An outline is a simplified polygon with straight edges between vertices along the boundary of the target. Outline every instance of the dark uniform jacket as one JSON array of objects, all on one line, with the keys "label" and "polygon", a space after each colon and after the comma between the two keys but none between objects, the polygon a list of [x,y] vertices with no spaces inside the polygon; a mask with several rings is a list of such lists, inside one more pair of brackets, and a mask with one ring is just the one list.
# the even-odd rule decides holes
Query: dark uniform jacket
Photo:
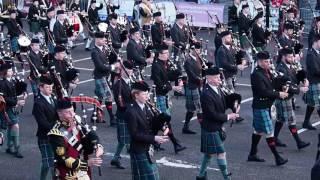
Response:
[{"label": "dark uniform jacket", "polygon": [[126,49],[127,51],[127,58],[128,60],[133,62],[135,66],[146,66],[146,56],[142,45],[140,41],[139,45],[135,40],[131,39],[130,39]]},{"label": "dark uniform jacket", "polygon": [[94,9],[93,9],[90,7],[88,11],[88,15],[90,24],[94,26],[94,25],[98,25],[99,21],[100,21],[98,13],[99,10],[103,8],[103,4],[101,3],[99,7],[97,7]]},{"label": "dark uniform jacket", "polygon": [[[273,86],[272,81],[271,75],[269,71],[267,72],[263,69],[259,67],[256,67],[254,71],[251,75],[251,82],[253,95],[253,99],[252,108],[257,109],[265,109],[270,108],[276,98],[280,98],[280,96],[279,92],[275,90]],[[266,74],[267,73],[268,73],[270,77],[269,79]]]},{"label": "dark uniform jacket", "polygon": [[75,3],[74,3],[70,6],[70,10],[73,11],[80,11],[80,5]]},{"label": "dark uniform jacket", "polygon": [[[53,105],[49,103],[41,93],[35,98],[34,103],[32,113],[35,118],[36,122],[37,120],[38,127],[37,134],[38,138],[45,138],[46,140],[48,132],[52,129],[58,118],[57,113],[55,106],[55,104]],[[54,98],[52,97],[53,102],[56,103]]]},{"label": "dark uniform jacket", "polygon": [[[42,62],[42,58],[43,58],[41,53],[40,52],[37,54],[32,50],[30,50],[29,57],[31,62],[33,63],[35,67],[38,71],[39,73],[39,70],[44,68]],[[30,75],[31,79],[35,80],[36,79],[35,75],[36,75],[34,67],[31,64],[30,67],[30,72],[31,70]]]},{"label": "dark uniform jacket", "polygon": [[[117,54],[118,52],[119,54],[119,49],[120,49],[122,44],[120,38],[120,33],[121,33],[119,28],[117,26],[114,28],[110,25],[109,24],[108,29],[110,32],[112,42],[112,46]],[[110,64],[112,64],[117,61],[117,56],[113,51],[109,56],[109,60]]]},{"label": "dark uniform jacket", "polygon": [[228,25],[230,26],[234,25],[238,25],[238,21],[239,19],[237,15],[237,8],[234,4],[233,6],[229,7],[228,16]]},{"label": "dark uniform jacket", "polygon": [[201,123],[201,127],[207,131],[212,132],[214,132],[220,130],[225,122],[227,122],[227,115],[225,114],[226,106],[225,99],[221,90],[218,91],[221,93],[217,94],[207,83],[204,87],[200,97],[201,104],[203,115],[203,120]]},{"label": "dark uniform jacket", "polygon": [[167,69],[164,61],[158,59],[153,62],[151,72],[151,78],[156,86],[156,94],[161,96],[165,96],[171,89],[172,91],[172,87],[168,78],[168,71]]},{"label": "dark uniform jacket", "polygon": [[62,24],[57,20],[54,25],[53,32],[54,37],[55,41],[55,43],[59,44],[63,44],[68,42],[68,37],[66,33],[66,29],[63,24]]},{"label": "dark uniform jacket", "polygon": [[254,19],[250,19],[242,13],[240,13],[239,18],[239,33],[240,37],[244,32],[248,37],[250,33],[250,28],[251,28],[253,24],[259,16],[258,14]]},{"label": "dark uniform jacket", "polygon": [[14,19],[9,19],[6,24],[8,31],[9,36],[10,34],[10,39],[12,39],[14,37],[18,37],[21,33],[21,32],[19,28],[18,22]]},{"label": "dark uniform jacket", "polygon": [[152,41],[153,45],[156,50],[159,49],[159,48],[163,43],[164,34],[163,25],[160,24],[162,23],[159,23],[155,22],[151,27],[151,31]]},{"label": "dark uniform jacket", "polygon": [[222,43],[222,38],[220,34],[218,33],[217,32],[214,40],[215,48],[215,57],[216,57],[218,49],[221,47],[223,42]]},{"label": "dark uniform jacket", "polygon": [[283,36],[280,36],[279,41],[280,45],[284,48],[286,47],[289,48],[293,48],[294,44],[294,41],[292,39],[288,39],[285,35],[281,35]]},{"label": "dark uniform jacket", "polygon": [[92,50],[91,55],[91,57],[95,67],[93,72],[94,78],[95,79],[101,79],[104,77],[109,76],[111,70],[111,66],[107,60],[107,56],[104,51],[103,53],[98,47],[96,47]]},{"label": "dark uniform jacket", "polygon": [[15,83],[11,78],[11,81],[6,80],[8,79],[4,79],[2,80],[1,81],[0,92],[2,92],[6,103],[6,108],[12,108],[16,106],[18,101],[16,93]]},{"label": "dark uniform jacket", "polygon": [[289,98],[293,97],[294,94],[299,94],[300,90],[298,87],[298,81],[296,77],[296,73],[295,70],[289,68],[286,64],[281,61],[277,66],[276,69],[279,72],[283,73],[284,77],[290,81],[290,82],[288,91],[289,95],[288,99]]},{"label": "dark uniform jacket", "polygon": [[150,109],[146,106],[145,107],[145,111],[143,111],[137,103],[138,102],[133,102],[127,109],[125,115],[125,119],[129,120],[128,121],[128,125],[129,131],[131,137],[130,150],[131,153],[147,153],[151,144],[155,143],[152,129],[153,115]]},{"label": "dark uniform jacket", "polygon": [[182,29],[175,23],[171,29],[171,36],[174,43],[174,48],[175,46],[174,51],[175,53],[178,52],[179,46],[181,46],[183,51],[186,47],[187,42],[188,44],[188,38],[186,30],[186,29],[185,25]]},{"label": "dark uniform jacket", "polygon": [[320,83],[320,54],[316,52],[317,51],[313,48],[312,48],[308,50],[306,58],[306,64],[307,78],[311,84],[313,84]]},{"label": "dark uniform jacket", "polygon": [[200,62],[193,58],[194,57],[188,56],[187,60],[185,62],[184,67],[188,77],[187,87],[190,89],[195,90],[193,89],[199,88],[201,87],[202,77],[202,68]]},{"label": "dark uniform jacket", "polygon": [[224,70],[224,74],[226,78],[232,77],[237,74],[238,69],[237,68],[235,56],[234,51],[230,46],[230,49],[226,49],[228,48],[224,45],[223,45],[218,49],[216,59],[216,63],[217,67],[225,69]]},{"label": "dark uniform jacket", "polygon": [[[132,103],[131,91],[131,87],[128,85],[122,77],[121,79],[117,80],[113,86],[113,92],[115,101],[117,106],[117,110],[116,114],[118,118],[124,117],[124,114],[127,107],[130,103]],[[121,95],[121,99],[120,97]]]},{"label": "dark uniform jacket", "polygon": [[60,73],[61,81],[65,89],[66,88],[68,87],[68,83],[66,79],[66,72],[69,67],[69,64],[64,60],[60,60],[54,59],[50,67],[53,66],[54,66],[57,73]]},{"label": "dark uniform jacket", "polygon": [[256,23],[253,25],[252,34],[252,42],[255,47],[264,47],[262,46],[266,45],[265,31],[264,30],[261,26],[260,28]]},{"label": "dark uniform jacket", "polygon": [[40,15],[40,9],[34,5],[31,5],[29,9],[28,15],[28,19],[31,21],[38,21],[38,20],[35,15],[41,16]]}]

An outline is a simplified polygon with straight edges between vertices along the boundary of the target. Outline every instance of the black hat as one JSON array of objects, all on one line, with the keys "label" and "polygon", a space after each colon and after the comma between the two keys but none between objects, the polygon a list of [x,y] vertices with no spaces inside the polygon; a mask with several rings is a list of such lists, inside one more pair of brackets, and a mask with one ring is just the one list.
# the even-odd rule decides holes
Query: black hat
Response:
[{"label": "black hat", "polygon": [[294,50],[295,54],[299,54],[302,49],[303,49],[304,45],[300,43],[296,43],[294,47]]},{"label": "black hat", "polygon": [[46,76],[41,76],[40,79],[40,83],[49,85],[53,84],[53,81],[50,77]]},{"label": "black hat", "polygon": [[109,15],[109,18],[112,19],[117,19],[118,17],[119,16],[115,13],[113,13]]},{"label": "black hat", "polygon": [[89,3],[91,4],[96,3],[96,0],[93,0]]},{"label": "black hat", "polygon": [[69,83],[70,82],[74,80],[78,77],[80,73],[78,69],[72,68],[70,70],[69,68],[66,72],[66,79]]},{"label": "black hat", "polygon": [[205,72],[205,75],[216,75],[220,74],[220,71],[218,67],[216,66],[208,68]]},{"label": "black hat", "polygon": [[315,20],[316,22],[320,21],[320,16],[316,17],[315,16]]},{"label": "black hat", "polygon": [[64,4],[67,4],[63,1],[60,1],[59,3],[59,7],[60,6]]},{"label": "black hat", "polygon": [[247,8],[249,8],[249,5],[247,4],[243,4],[242,7],[242,9]]},{"label": "black hat", "polygon": [[293,54],[295,52],[291,49],[293,48],[283,48],[280,52],[280,53],[282,56],[290,54]]},{"label": "black hat", "polygon": [[169,48],[168,45],[164,44],[163,44],[159,46],[158,51],[160,52],[166,50],[170,49]]},{"label": "black hat", "polygon": [[128,38],[128,34],[129,34],[127,30],[123,30],[120,34],[120,38],[121,42],[123,42],[127,40]]},{"label": "black hat", "polygon": [[95,33],[95,38],[105,38],[105,35],[107,35],[103,32],[100,31]]},{"label": "black hat", "polygon": [[37,38],[33,38],[31,41],[31,43],[40,43],[40,40]]},{"label": "black hat", "polygon": [[195,49],[201,49],[202,47],[201,43],[199,42],[195,42],[193,46],[194,46]]},{"label": "black hat", "polygon": [[185,17],[186,16],[182,13],[179,13],[176,15],[176,19],[184,19]]},{"label": "black hat", "polygon": [[141,81],[133,83],[131,87],[132,87],[132,90],[148,91],[150,90],[148,84],[144,81]]},{"label": "black hat", "polygon": [[296,12],[294,8],[291,8],[287,10],[287,13],[295,13]]},{"label": "black hat", "polygon": [[54,11],[55,10],[53,6],[47,9],[47,13],[50,12]]},{"label": "black hat", "polygon": [[139,31],[139,27],[134,27],[130,29],[130,34],[133,34]]},{"label": "black hat", "polygon": [[293,23],[289,22],[286,22],[284,25],[284,29],[294,29],[294,27]]},{"label": "black hat", "polygon": [[57,45],[54,49],[54,53],[58,53],[66,51],[66,48],[62,45]]},{"label": "black hat", "polygon": [[9,69],[12,68],[13,64],[9,61],[6,61],[4,60],[0,62],[0,71],[4,71]]},{"label": "black hat", "polygon": [[320,35],[318,34],[317,34],[313,36],[312,41],[313,43],[320,40]]},{"label": "black hat", "polygon": [[231,34],[231,32],[227,30],[222,32],[221,33],[220,35],[223,39],[223,37]]},{"label": "black hat", "polygon": [[56,108],[61,110],[64,109],[68,109],[72,107],[73,107],[72,104],[71,99],[66,97],[65,98],[59,99],[57,103],[57,107]]},{"label": "black hat", "polygon": [[262,51],[257,54],[257,59],[259,60],[263,60],[270,59],[270,56],[268,52],[266,51]]},{"label": "black hat", "polygon": [[153,12],[153,17],[157,17],[161,16],[161,12],[159,11],[154,13]]},{"label": "black hat", "polygon": [[10,9],[9,11],[9,15],[10,14],[16,13],[16,10],[12,9]]},{"label": "black hat", "polygon": [[123,64],[126,69],[128,69],[132,70],[134,67],[132,62],[128,61],[124,61]]},{"label": "black hat", "polygon": [[58,10],[57,13],[57,15],[64,14],[65,13],[64,10]]}]

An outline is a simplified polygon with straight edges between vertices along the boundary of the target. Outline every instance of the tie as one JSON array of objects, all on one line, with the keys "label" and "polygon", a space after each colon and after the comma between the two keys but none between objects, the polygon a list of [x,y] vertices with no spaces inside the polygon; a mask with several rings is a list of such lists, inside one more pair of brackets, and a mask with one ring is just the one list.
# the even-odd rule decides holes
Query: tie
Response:
[{"label": "tie", "polygon": [[54,108],[55,106],[55,104],[52,98],[50,96],[49,100],[50,98],[50,103]]}]

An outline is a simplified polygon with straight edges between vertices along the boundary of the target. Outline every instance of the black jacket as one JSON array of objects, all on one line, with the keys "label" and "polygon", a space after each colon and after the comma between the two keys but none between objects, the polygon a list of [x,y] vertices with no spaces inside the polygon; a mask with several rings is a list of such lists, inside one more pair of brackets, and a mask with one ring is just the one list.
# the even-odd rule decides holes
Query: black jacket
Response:
[{"label": "black jacket", "polygon": [[171,36],[174,43],[174,48],[175,46],[174,51],[175,53],[178,52],[179,46],[181,46],[183,50],[186,48],[186,45],[188,42],[187,29],[185,25],[182,29],[175,23],[171,29]]},{"label": "black jacket", "polygon": [[61,81],[63,85],[64,88],[67,88],[68,86],[68,81],[66,79],[66,72],[69,67],[69,64],[64,60],[60,60],[54,59],[51,65],[49,65],[51,66],[49,67],[54,66],[57,73],[60,73]]},{"label": "black jacket", "polygon": [[[47,136],[48,132],[52,129],[54,124],[55,124],[58,119],[56,108],[47,101],[43,95],[40,94],[35,98],[34,103],[32,113],[34,117],[37,122],[38,126],[37,135],[39,138],[47,138]],[[52,98],[55,104],[56,102],[54,98],[53,98]]]},{"label": "black jacket", "polygon": [[68,42],[68,37],[66,33],[66,28],[57,20],[54,25],[53,32],[54,37],[55,41],[55,43],[59,44],[63,44]]},{"label": "black jacket", "polygon": [[15,82],[13,80],[9,81],[6,79],[2,79],[4,80],[1,80],[0,92],[2,92],[6,103],[6,107],[9,108],[15,107],[17,104],[17,97],[16,93]]},{"label": "black jacket", "polygon": [[313,42],[312,42],[315,35],[320,33],[318,32],[316,32],[315,28],[311,28],[311,29],[308,36],[308,47],[309,49],[313,47],[312,46]]},{"label": "black jacket", "polygon": [[17,20],[13,19],[9,19],[6,24],[8,31],[9,36],[10,34],[10,39],[12,39],[14,37],[18,37],[21,33]]},{"label": "black jacket", "polygon": [[150,144],[151,144],[155,143],[152,129],[153,115],[150,110],[150,109],[146,107],[146,112],[143,112],[142,110],[136,102],[133,102],[127,109],[125,114],[125,118],[128,122],[128,126],[130,135],[131,135],[130,151],[132,153],[145,153],[149,150]]},{"label": "black jacket", "polygon": [[216,57],[218,49],[222,46],[222,38],[220,34],[218,33],[217,32],[214,40],[215,48],[215,57]]},{"label": "black jacket", "polygon": [[33,5],[31,5],[29,9],[28,15],[28,19],[31,21],[38,21],[35,15],[36,15],[40,16],[40,12],[39,14],[40,10],[39,7],[37,7]]},{"label": "black jacket", "polygon": [[[37,55],[34,51],[30,50],[29,56],[30,60],[35,66],[35,67],[39,72],[39,70],[44,68],[42,62],[42,58],[43,58],[41,53],[39,52]],[[35,70],[33,66],[32,65],[28,65],[30,66],[31,73],[30,71],[30,76],[32,79],[36,79],[35,74],[36,76],[35,71]]]},{"label": "black jacket", "polygon": [[287,98],[290,98],[294,96],[294,94],[298,94],[300,93],[300,89],[298,87],[298,81],[296,77],[296,72],[294,70],[290,69],[289,69],[287,65],[281,61],[277,66],[276,69],[279,72],[283,73],[283,74],[287,80],[288,79],[291,83],[289,85],[289,91],[288,89],[289,97]]},{"label": "black jacket", "polygon": [[201,124],[201,127],[207,131],[214,132],[220,130],[225,122],[227,122],[227,115],[225,114],[226,106],[225,99],[222,92],[220,90],[220,95],[215,92],[207,83],[204,87],[200,97],[203,115],[203,120]]},{"label": "black jacket", "polygon": [[[118,53],[119,53],[119,49],[121,48],[122,44],[120,39],[120,35],[121,31],[120,30],[117,26],[114,28],[110,25],[109,24],[108,29],[110,32],[112,42],[112,46],[115,52]],[[112,64],[116,62],[118,57],[117,56],[114,52],[111,52],[109,56],[109,63]]]},{"label": "black jacket", "polygon": [[155,49],[159,49],[159,48],[163,43],[164,34],[163,25],[162,25],[159,23],[155,22],[151,27],[151,30],[152,42]]},{"label": "black jacket", "polygon": [[[276,98],[280,98],[280,96],[279,92],[274,89],[272,82],[272,78],[269,79],[265,73],[265,72],[266,71],[259,67],[256,67],[254,71],[251,75],[251,82],[253,95],[253,99],[252,108],[257,109],[263,109],[270,108]],[[270,75],[271,78],[271,74],[268,72]]]},{"label": "black jacket", "polygon": [[237,13],[237,8],[234,4],[233,6],[229,7],[228,16],[228,25],[230,26],[234,25],[238,25],[238,21],[239,19]]},{"label": "black jacket", "polygon": [[280,45],[284,48],[286,47],[289,48],[293,48],[294,44],[294,41],[291,39],[289,39],[285,36],[283,35],[279,37],[279,41]]},{"label": "black jacket", "polygon": [[92,50],[91,55],[91,57],[95,67],[93,72],[94,78],[95,79],[100,79],[104,77],[109,76],[111,70],[111,66],[107,60],[107,55],[103,52],[97,47],[96,47]]},{"label": "black jacket", "polygon": [[146,66],[146,57],[142,44],[137,44],[135,40],[131,39],[130,39],[126,49],[127,51],[127,58],[128,60],[133,62],[136,66]]},{"label": "black jacket", "polygon": [[233,49],[230,48],[230,51],[227,47],[223,45],[218,49],[216,59],[216,63],[217,67],[225,69],[224,70],[224,74],[226,78],[232,77],[237,74],[238,69],[237,68],[235,56]]},{"label": "black jacket", "polygon": [[266,41],[265,32],[263,28],[258,26],[256,23],[253,25],[252,34],[252,42],[255,47],[264,47],[262,46],[266,45]]},{"label": "black jacket", "polygon": [[319,57],[320,59],[320,54],[319,54],[312,48],[308,50],[306,58],[306,64],[307,78],[311,84],[313,84],[320,83],[320,64]]},{"label": "black jacket", "polygon": [[172,91],[172,87],[168,78],[168,72],[165,66],[165,62],[157,59],[153,62],[151,72],[151,78],[156,86],[156,94],[159,95],[165,96],[171,89]]},{"label": "black jacket", "polygon": [[94,25],[98,25],[99,21],[100,21],[98,13],[99,10],[103,8],[103,3],[101,3],[99,7],[97,7],[94,9],[93,9],[90,7],[88,11],[88,15],[90,24],[94,26]]},{"label": "black jacket", "polygon": [[80,11],[80,4],[72,3],[71,7],[70,5],[70,10],[73,11]]},{"label": "black jacket", "polygon": [[242,13],[240,13],[239,18],[239,29],[240,37],[244,32],[248,37],[250,33],[250,29],[255,21],[259,16],[258,14],[254,19],[250,19],[247,17]]},{"label": "black jacket", "polygon": [[[122,77],[121,79],[117,80],[113,86],[113,91],[114,97],[117,107],[117,109],[116,114],[118,118],[123,118],[127,106],[131,103],[132,103],[131,88],[124,80]],[[121,97],[122,101],[121,103],[120,101],[120,95]]]},{"label": "black jacket", "polygon": [[194,59],[190,56],[189,55],[185,62],[184,67],[188,77],[187,87],[192,90],[201,87],[202,75],[202,68],[200,62]]}]

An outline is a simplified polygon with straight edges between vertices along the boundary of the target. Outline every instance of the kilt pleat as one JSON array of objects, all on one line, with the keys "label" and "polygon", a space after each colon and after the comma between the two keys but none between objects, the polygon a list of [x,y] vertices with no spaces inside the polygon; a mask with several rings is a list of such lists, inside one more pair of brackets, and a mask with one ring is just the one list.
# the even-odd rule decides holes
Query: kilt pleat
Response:
[{"label": "kilt pleat", "polygon": [[319,106],[320,104],[320,83],[316,84],[310,84],[309,86],[309,90],[304,94],[303,99],[306,104],[310,106]]},{"label": "kilt pleat", "polygon": [[167,97],[165,96],[157,96],[157,107],[161,112],[166,113],[169,115],[171,114],[167,100]]},{"label": "kilt pleat", "polygon": [[40,25],[39,21],[31,21],[30,24],[30,32],[36,33],[40,32]]},{"label": "kilt pleat", "polygon": [[122,118],[117,118],[117,137],[118,141],[120,144],[124,144],[126,145],[130,144],[130,136],[127,122]]},{"label": "kilt pleat", "polygon": [[187,111],[192,112],[196,111],[200,109],[201,109],[200,96],[199,89],[193,89],[195,90],[190,89],[187,87],[186,86],[185,94],[186,98],[186,102],[185,106],[187,110]]},{"label": "kilt pleat", "polygon": [[112,93],[110,88],[105,78],[101,78],[103,79],[95,79],[95,94],[97,95],[100,100],[104,100],[111,99],[112,97]]},{"label": "kilt pleat", "polygon": [[273,131],[273,126],[270,114],[270,110],[269,108],[267,109],[253,109],[253,127],[256,132],[261,133],[271,134]]},{"label": "kilt pleat", "polygon": [[241,36],[240,36],[239,40],[240,38],[240,44],[243,49],[247,49],[251,47],[251,46],[249,42],[247,37],[243,35]]},{"label": "kilt pleat", "polygon": [[281,100],[277,99],[275,102],[276,109],[277,113],[277,120],[278,120],[284,123],[285,122],[289,122],[289,124],[294,123],[295,121],[295,114],[293,110],[292,101],[291,97],[290,99]]},{"label": "kilt pleat", "polygon": [[158,180],[160,179],[158,169],[156,165],[156,164],[150,162],[147,156],[147,154],[139,154],[131,153],[130,156],[131,161],[132,177],[133,180]]},{"label": "kilt pleat", "polygon": [[204,153],[211,154],[215,154],[224,153],[225,151],[223,142],[221,139],[218,131],[214,132],[209,132],[206,130],[202,128],[201,131],[201,152]]},{"label": "kilt pleat", "polygon": [[48,139],[38,139],[38,146],[41,154],[42,160],[42,166],[45,167],[49,168],[50,167],[54,167],[54,154],[51,146]]},{"label": "kilt pleat", "polygon": [[10,41],[11,51],[14,52],[18,52],[20,48],[18,42],[18,37],[13,37]]}]

